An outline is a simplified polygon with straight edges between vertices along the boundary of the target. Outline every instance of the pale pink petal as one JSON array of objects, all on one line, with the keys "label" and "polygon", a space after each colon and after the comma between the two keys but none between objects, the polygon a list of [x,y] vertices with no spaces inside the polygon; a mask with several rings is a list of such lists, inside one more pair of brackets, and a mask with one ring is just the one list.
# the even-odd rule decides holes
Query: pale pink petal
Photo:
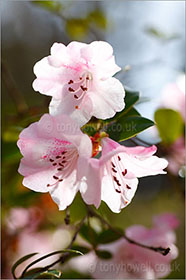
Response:
[{"label": "pale pink petal", "polygon": [[62,182],[61,182],[56,186],[50,189],[49,190],[50,193],[52,198],[59,208],[59,210],[63,210],[72,203],[73,200],[78,190],[77,179],[77,171],[75,170]]},{"label": "pale pink petal", "polygon": [[69,62],[69,58],[67,54],[67,48],[64,44],[60,43],[54,43],[51,48],[51,56],[48,57],[49,62],[52,66],[57,67],[64,66],[62,65],[67,65]]},{"label": "pale pink petal", "polygon": [[[50,191],[48,190],[50,189],[46,186],[49,184],[53,184],[54,182],[53,176],[54,174],[54,170],[52,169],[47,169],[45,170],[38,170],[38,172],[32,174],[25,177],[24,177],[23,181],[23,185],[32,190],[38,192],[42,192],[42,193]],[[20,170],[19,171],[20,173]]]},{"label": "pale pink petal", "polygon": [[48,62],[48,58],[43,58],[43,59],[36,63],[34,67],[34,74],[38,77],[34,80],[33,85],[33,87],[35,91],[39,91],[40,93],[45,94],[50,96],[61,97],[63,86],[64,76],[63,72],[65,71],[63,69],[59,68],[52,67]]},{"label": "pale pink petal", "polygon": [[124,98],[125,94],[124,89],[122,85],[117,79],[113,78],[110,78],[103,81],[100,81],[95,92],[91,92],[89,93],[89,97],[91,98],[93,105],[93,114],[96,118],[107,119],[105,118],[110,118],[114,116],[116,112],[123,110],[125,105],[124,102]]},{"label": "pale pink petal", "polygon": [[162,170],[167,167],[168,163],[166,159],[160,158],[156,156],[152,156],[148,158],[143,159],[139,159],[129,155],[125,153],[121,153],[120,155],[122,160],[124,161],[127,169],[132,170],[133,174],[135,174],[135,176],[139,178],[141,177],[153,175],[163,174],[167,173],[166,172]]},{"label": "pale pink petal", "polygon": [[[125,179],[125,185],[122,185],[120,189],[121,193],[117,192],[116,190],[117,186],[114,181],[110,173],[109,172],[108,174],[106,170],[104,170],[102,181],[101,199],[106,202],[106,203],[113,212],[118,213],[120,212],[122,208],[126,207],[131,201],[136,191],[138,183],[138,179],[136,178],[128,180]],[[130,189],[127,189],[129,185]]]},{"label": "pale pink petal", "polygon": [[[78,101],[74,99],[72,99],[70,95],[69,95],[62,99],[54,99],[53,97],[51,103],[50,101],[49,111],[51,115],[54,115],[65,114],[69,115],[72,119],[77,121],[79,126],[81,126],[88,122],[90,119],[93,113],[93,106],[92,101],[87,94],[83,100]],[[75,107],[79,106],[78,107],[78,108]]]},{"label": "pale pink petal", "polygon": [[81,173],[84,173],[84,175],[81,181],[80,186],[80,191],[83,199],[87,204],[91,204],[95,205],[96,208],[98,208],[101,202],[101,181],[99,172],[100,170],[99,164],[99,160],[91,158],[87,164],[86,162],[87,166],[82,165],[78,167],[81,168]]},{"label": "pale pink petal", "polygon": [[174,229],[178,227],[180,223],[178,219],[175,214],[169,213],[163,213],[165,214],[161,214],[154,217],[153,220],[155,226],[162,228],[166,230],[170,229]]}]

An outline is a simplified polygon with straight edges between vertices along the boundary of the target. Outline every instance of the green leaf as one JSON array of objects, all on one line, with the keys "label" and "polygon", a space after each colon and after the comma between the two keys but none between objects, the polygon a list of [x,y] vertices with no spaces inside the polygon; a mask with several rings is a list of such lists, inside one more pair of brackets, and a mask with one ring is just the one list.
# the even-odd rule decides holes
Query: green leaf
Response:
[{"label": "green leaf", "polygon": [[[108,229],[104,231],[99,234],[97,238],[97,243],[100,244],[105,244],[113,242],[121,238],[121,235],[118,233],[114,232],[110,229]],[[117,230],[121,232],[121,234],[123,234],[123,231],[120,229]]]},{"label": "green leaf", "polygon": [[81,252],[83,254],[87,254],[90,250],[91,249],[84,246],[76,245],[74,245],[73,247],[72,245],[72,250],[75,250]]},{"label": "green leaf", "polygon": [[135,136],[139,133],[150,127],[154,125],[154,122],[148,119],[144,118],[140,116],[129,116],[127,117],[120,118],[114,123],[112,123],[109,127],[108,125],[107,131],[106,131],[113,140],[118,141],[123,141],[127,139],[131,138]]},{"label": "green leaf", "polygon": [[92,279],[92,277],[88,274],[83,274],[77,271],[71,270],[67,270],[69,271],[64,271],[62,274],[61,279]]},{"label": "green leaf", "polygon": [[40,274],[35,276],[33,279],[60,279],[62,275],[62,272],[58,270],[52,269],[54,270],[49,270],[46,272],[40,273]]},{"label": "green leaf", "polygon": [[96,245],[97,235],[97,234],[92,227],[89,226],[85,224],[81,227],[80,234],[81,236],[91,244]]},{"label": "green leaf", "polygon": [[184,123],[182,117],[179,112],[175,111],[171,109],[158,109],[155,113],[155,119],[158,130],[163,143],[170,145],[168,144],[171,144],[184,133]]},{"label": "green leaf", "polygon": [[32,257],[37,254],[39,253],[30,253],[32,254],[25,255],[25,256],[21,258],[17,261],[15,263],[12,267],[11,271],[14,278],[15,279],[16,279],[15,272],[16,268],[22,263],[28,259]]},{"label": "green leaf", "polygon": [[95,250],[96,255],[100,258],[103,259],[108,259],[112,258],[112,254],[108,251],[104,250]]},{"label": "green leaf", "polygon": [[124,117],[133,116],[141,116],[139,112],[133,107],[127,112],[126,113],[124,116]]},{"label": "green leaf", "polygon": [[83,133],[88,134],[90,136],[94,136],[97,130],[95,128],[95,124],[90,125],[92,124],[87,124],[89,125],[85,125],[82,129]]},{"label": "green leaf", "polygon": [[125,88],[125,105],[126,103],[124,110],[125,114],[132,106],[134,106],[135,103],[139,100],[140,94],[138,91],[132,91],[131,89]]}]

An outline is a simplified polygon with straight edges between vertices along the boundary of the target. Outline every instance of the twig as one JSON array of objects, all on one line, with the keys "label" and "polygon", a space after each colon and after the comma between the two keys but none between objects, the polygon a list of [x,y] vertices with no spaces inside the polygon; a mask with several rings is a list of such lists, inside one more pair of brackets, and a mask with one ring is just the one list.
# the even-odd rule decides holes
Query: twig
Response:
[{"label": "twig", "polygon": [[90,214],[91,215],[98,218],[102,223],[108,226],[111,230],[119,235],[123,238],[127,240],[130,243],[147,249],[152,250],[156,252],[160,253],[165,256],[169,253],[170,249],[170,248],[155,247],[142,244],[138,242],[131,239],[124,234],[119,231],[111,226],[106,220],[97,213],[89,206],[87,206],[88,210]]},{"label": "twig", "polygon": [[70,214],[69,207],[67,207],[66,211],[66,215],[64,219],[66,225],[69,225],[70,223]]}]

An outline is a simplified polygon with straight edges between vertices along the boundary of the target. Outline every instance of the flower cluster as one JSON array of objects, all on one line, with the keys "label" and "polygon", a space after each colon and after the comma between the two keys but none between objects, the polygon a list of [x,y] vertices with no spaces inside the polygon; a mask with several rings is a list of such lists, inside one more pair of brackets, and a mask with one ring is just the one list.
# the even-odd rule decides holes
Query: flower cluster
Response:
[{"label": "flower cluster", "polygon": [[[37,62],[34,68],[34,72],[37,77],[33,83],[34,90],[46,95],[52,96],[48,114],[43,115],[39,121],[32,124],[21,132],[18,142],[18,146],[23,156],[18,171],[24,176],[23,185],[37,192],[49,192],[54,201],[58,204],[60,210],[64,210],[67,206],[71,204],[77,192],[80,191],[82,197],[85,202],[99,207],[101,200],[105,201],[113,212],[118,212],[129,204],[135,193],[138,183],[138,178],[151,175],[163,174],[168,162],[154,155],[157,147],[126,147],[114,141],[104,132],[97,132],[92,138],[82,132],[81,127],[93,117],[100,119],[112,118],[116,113],[122,111],[125,106],[125,91],[120,81],[112,76],[120,70],[115,61],[112,48],[107,42],[96,41],[88,44],[73,42],[66,46],[61,43],[56,43],[52,46],[50,55]],[[94,157],[101,151],[101,157]]]}]

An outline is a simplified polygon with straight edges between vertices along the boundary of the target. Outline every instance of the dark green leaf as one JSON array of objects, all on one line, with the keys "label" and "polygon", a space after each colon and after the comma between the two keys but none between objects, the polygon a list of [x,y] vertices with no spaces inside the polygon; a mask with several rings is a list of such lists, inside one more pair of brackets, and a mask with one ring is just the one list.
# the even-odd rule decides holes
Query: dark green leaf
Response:
[{"label": "dark green leaf", "polygon": [[90,250],[91,249],[83,246],[75,245],[73,247],[72,245],[72,250],[75,250],[81,252],[83,254],[87,254]]},{"label": "dark green leaf", "polygon": [[140,93],[137,91],[133,91],[130,89],[126,89],[125,87],[125,105],[126,103],[124,110],[125,114],[131,107],[133,107],[135,103],[139,100]]},{"label": "dark green leaf", "polygon": [[139,112],[133,107],[124,115],[124,117],[133,116],[141,116]]},{"label": "dark green leaf", "polygon": [[16,279],[15,272],[16,268],[22,263],[28,259],[32,257],[37,254],[39,253],[30,253],[32,254],[25,255],[25,256],[21,258],[17,261],[15,263],[12,267],[11,271],[14,278],[15,279]]},{"label": "dark green leaf", "polygon": [[112,258],[112,254],[108,251],[104,250],[96,250],[95,252],[98,257],[102,259],[108,259]]},{"label": "dark green leaf", "polygon": [[118,141],[123,141],[127,139],[131,138],[135,136],[139,133],[148,128],[154,125],[154,122],[148,119],[138,116],[128,116],[130,117],[126,117],[120,118],[114,123],[109,126],[106,131],[113,140]]},{"label": "dark green leaf", "polygon": [[81,236],[91,244],[96,245],[97,235],[97,234],[94,230],[94,229],[89,226],[85,224],[81,227],[81,228],[80,232]]},{"label": "dark green leaf", "polygon": [[87,274],[83,274],[79,272],[72,270],[68,270],[70,271],[65,271],[63,272],[61,278],[59,279],[92,279],[92,278],[91,276]]},{"label": "dark green leaf", "polygon": [[[108,229],[104,231],[99,234],[97,238],[97,243],[100,244],[105,244],[113,242],[121,238],[121,235],[117,233],[112,231],[111,229]],[[123,233],[121,229],[117,230],[121,232],[121,234]]]},{"label": "dark green leaf", "polygon": [[171,109],[160,109],[155,112],[155,119],[156,123],[160,136],[162,140],[165,144],[171,144],[178,138],[183,134],[184,130],[184,123],[182,117],[179,112],[175,111]]},{"label": "dark green leaf", "polygon": [[52,269],[54,270],[49,270],[46,272],[41,273],[41,274],[35,276],[33,279],[60,279],[62,275],[62,272],[58,270]]}]

